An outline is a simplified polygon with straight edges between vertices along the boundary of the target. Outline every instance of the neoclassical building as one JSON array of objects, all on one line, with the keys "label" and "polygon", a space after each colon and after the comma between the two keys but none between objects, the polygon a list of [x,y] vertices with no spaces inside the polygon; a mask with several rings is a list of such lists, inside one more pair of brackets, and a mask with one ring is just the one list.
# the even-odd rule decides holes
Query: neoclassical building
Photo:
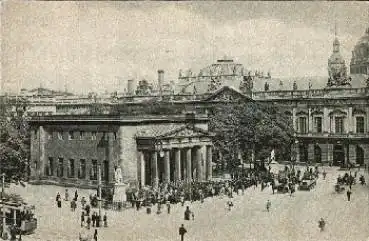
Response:
[{"label": "neoclassical building", "polygon": [[[333,44],[332,54],[328,59],[328,77],[324,79],[277,79],[260,71],[251,71],[227,57],[202,69],[197,75],[190,70],[180,73],[176,86],[165,82],[163,69],[158,71],[158,80],[156,85],[151,85],[146,81],[140,82],[135,91],[134,81],[128,81],[127,93],[107,96],[73,96],[55,97],[51,100],[40,103],[53,109],[52,115],[32,118],[31,165],[31,177],[36,181],[91,186],[97,184],[97,168],[101,167],[104,184],[113,185],[115,168],[121,168],[124,182],[134,182],[138,185],[157,185],[158,182],[195,179],[206,180],[212,177],[212,164],[216,150],[211,149],[212,134],[207,125],[208,117],[213,107],[253,101],[268,104],[280,105],[291,118],[295,131],[295,141],[292,147],[297,162],[344,164],[369,164],[369,82],[366,70],[369,66],[369,52],[365,50],[369,45],[368,29],[353,50],[349,75],[345,61],[340,53],[340,43],[336,35]],[[184,113],[195,113],[195,117],[189,119]]]},{"label": "neoclassical building", "polygon": [[36,183],[49,183],[65,185],[74,185],[92,187],[98,184],[99,172],[104,186],[111,187],[116,182],[115,175],[117,169],[121,170],[122,182],[140,186],[155,185],[162,182],[189,180],[208,180],[212,178],[212,135],[207,129],[207,116],[188,114],[164,116],[152,115],[130,116],[94,115],[62,116],[55,115],[38,117],[31,120],[31,180]]}]

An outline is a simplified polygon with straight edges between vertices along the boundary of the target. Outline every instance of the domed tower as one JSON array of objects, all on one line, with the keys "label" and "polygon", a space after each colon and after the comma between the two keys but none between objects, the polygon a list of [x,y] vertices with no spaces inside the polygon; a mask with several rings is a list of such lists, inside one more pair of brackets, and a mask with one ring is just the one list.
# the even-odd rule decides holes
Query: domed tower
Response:
[{"label": "domed tower", "polygon": [[337,37],[336,29],[335,32],[335,38],[333,42],[333,51],[329,59],[328,60],[328,67],[329,79],[327,85],[329,87],[334,87],[348,85],[347,71],[347,67],[346,66],[345,61],[340,52],[340,45],[339,41]]},{"label": "domed tower", "polygon": [[352,56],[350,64],[350,74],[369,74],[369,27],[365,30],[365,35],[360,38],[356,44],[352,52]]}]

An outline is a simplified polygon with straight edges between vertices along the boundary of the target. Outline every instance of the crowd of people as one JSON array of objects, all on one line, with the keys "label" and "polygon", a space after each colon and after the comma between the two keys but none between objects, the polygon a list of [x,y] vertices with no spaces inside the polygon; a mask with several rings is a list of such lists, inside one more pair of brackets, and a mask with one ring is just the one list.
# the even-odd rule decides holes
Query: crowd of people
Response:
[{"label": "crowd of people", "polygon": [[[171,205],[175,204],[179,204],[184,207],[186,202],[190,203],[197,201],[203,203],[205,198],[217,196],[221,198],[226,197],[226,206],[230,212],[234,204],[232,200],[235,194],[240,195],[244,194],[245,190],[250,187],[256,188],[261,184],[261,192],[269,186],[274,195],[274,190],[280,185],[287,185],[292,195],[295,190],[295,186],[302,180],[315,178],[319,178],[319,171],[317,167],[315,169],[309,167],[304,171],[286,166],[284,171],[274,175],[270,170],[266,173],[250,173],[246,176],[235,180],[199,182],[194,181],[190,183],[184,182],[178,182],[162,183],[156,188],[144,188],[137,190],[131,190],[127,194],[127,201],[131,203],[132,207],[138,210],[145,206],[147,214],[151,214],[153,209],[156,205],[156,214],[160,215],[165,207],[167,214],[171,214]],[[80,198],[80,204],[82,209],[80,223],[81,227],[87,230],[94,228],[93,240],[98,241],[98,228],[103,227],[108,227],[108,221],[106,213],[102,216],[91,208],[96,207],[97,195],[91,195],[88,203],[85,197]],[[347,196],[349,202],[352,194],[351,186],[355,183],[357,172],[353,176],[350,171],[350,174],[346,173],[343,177],[337,177],[337,183],[343,183],[348,185]],[[78,199],[78,194],[76,190],[73,198],[69,200],[68,188],[65,192],[64,201],[69,201],[72,213],[76,210]],[[186,205],[184,212],[184,221],[195,220],[195,213]],[[179,228],[179,234],[182,241],[187,231],[183,223]],[[59,192],[56,197],[56,206],[61,209],[62,203],[62,199]],[[270,213],[272,204],[270,200],[266,201],[266,211]],[[322,232],[325,226],[325,220],[322,218],[319,222],[319,227]],[[89,240],[89,239],[80,234],[80,240]],[[327,173],[323,170],[322,175],[325,180]]]}]

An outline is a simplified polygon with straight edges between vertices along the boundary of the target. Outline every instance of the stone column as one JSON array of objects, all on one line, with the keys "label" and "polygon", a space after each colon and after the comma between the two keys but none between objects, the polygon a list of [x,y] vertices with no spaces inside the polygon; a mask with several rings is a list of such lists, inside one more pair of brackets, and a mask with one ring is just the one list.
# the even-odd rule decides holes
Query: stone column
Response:
[{"label": "stone column", "polygon": [[294,131],[297,132],[296,117],[296,108],[294,107],[292,111],[293,125]]},{"label": "stone column", "polygon": [[44,176],[45,172],[44,174],[46,163],[45,164],[46,155],[45,150],[46,138],[46,134],[43,126],[40,126],[39,129],[39,140],[40,150],[39,148],[40,153],[39,160],[37,160],[39,163],[38,168],[39,166],[39,174],[40,176]]},{"label": "stone column", "polygon": [[144,187],[145,185],[145,157],[144,153],[142,151],[137,155],[139,155],[140,171],[140,181],[141,187]]},{"label": "stone column", "polygon": [[202,160],[201,151],[202,151],[201,147],[198,147],[194,150],[196,150],[196,163],[197,169],[196,174],[197,172],[197,177],[196,177],[198,181],[199,181],[203,180],[202,175],[202,169],[203,171],[202,164]]},{"label": "stone column", "polygon": [[348,120],[347,118],[348,124],[348,128],[347,133],[353,133],[355,125],[354,126],[353,117],[353,108],[350,106],[348,109]]},{"label": "stone column", "polygon": [[206,167],[207,167],[206,170],[206,174],[207,180],[211,180],[212,178],[212,146],[207,146],[207,150]]},{"label": "stone column", "polygon": [[16,218],[17,220],[16,210],[13,210],[13,224],[16,225]]},{"label": "stone column", "polygon": [[342,145],[344,146],[344,153],[345,157],[344,160],[344,164],[347,165],[349,161],[349,145],[347,144]]},{"label": "stone column", "polygon": [[330,125],[329,127],[330,122],[330,118],[329,116],[327,107],[324,107],[323,110],[323,133],[329,133],[330,131]]},{"label": "stone column", "polygon": [[356,145],[351,145],[353,144],[349,145],[349,158],[348,156],[350,163],[355,164],[357,162],[356,157]]},{"label": "stone column", "polygon": [[180,181],[181,179],[181,153],[180,149],[176,149],[174,150],[175,154],[175,179],[176,181]]},{"label": "stone column", "polygon": [[[108,138],[108,159],[107,157],[108,163],[108,173],[105,173],[105,179],[104,181],[110,182],[109,181],[114,179],[114,167],[113,163],[114,163],[113,157],[114,149],[114,133],[110,132]],[[105,167],[103,168],[105,169]],[[105,172],[105,170],[103,171]]]},{"label": "stone column", "polygon": [[313,133],[313,127],[312,112],[310,107],[308,110],[308,132],[309,134]]},{"label": "stone column", "polygon": [[170,182],[170,157],[169,152],[170,154],[169,150],[165,150],[164,153],[164,182]]},{"label": "stone column", "polygon": [[186,167],[187,181],[192,181],[192,149],[190,148],[189,147],[186,151]]},{"label": "stone column", "polygon": [[157,153],[155,150],[153,153],[152,151],[151,157],[152,167],[151,174],[151,178],[153,183],[152,184],[155,189],[156,187],[157,189],[159,180],[158,177],[158,164]]},{"label": "stone column", "polygon": [[365,120],[366,132],[368,132],[369,134],[369,107],[365,107],[366,115]]},{"label": "stone column", "polygon": [[327,155],[328,163],[332,163],[333,161],[333,144],[327,144]]}]

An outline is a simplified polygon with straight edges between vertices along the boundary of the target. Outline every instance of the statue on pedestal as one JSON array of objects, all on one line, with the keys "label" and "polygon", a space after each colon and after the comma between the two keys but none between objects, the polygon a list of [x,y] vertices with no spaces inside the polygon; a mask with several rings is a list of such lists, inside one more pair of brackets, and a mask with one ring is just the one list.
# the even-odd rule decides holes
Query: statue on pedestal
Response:
[{"label": "statue on pedestal", "polygon": [[123,182],[122,173],[121,168],[119,167],[117,167],[115,171],[114,177],[115,183],[116,183],[118,184]]}]

